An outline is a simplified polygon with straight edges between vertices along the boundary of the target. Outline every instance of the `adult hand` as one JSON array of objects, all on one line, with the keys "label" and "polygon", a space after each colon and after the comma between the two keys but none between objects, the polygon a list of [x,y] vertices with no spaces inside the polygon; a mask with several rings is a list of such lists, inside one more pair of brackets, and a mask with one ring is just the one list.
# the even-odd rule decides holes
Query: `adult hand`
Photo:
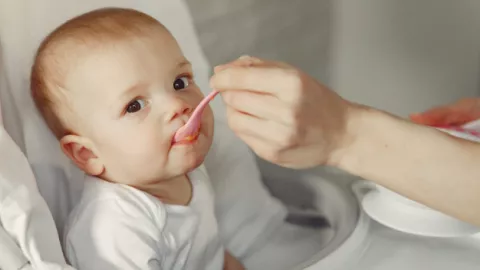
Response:
[{"label": "adult hand", "polygon": [[228,64],[216,67],[215,72],[211,79],[212,88],[220,91],[227,108],[227,114],[228,124],[237,135],[250,146],[255,153],[264,159],[285,167],[296,168],[305,168],[323,164],[332,164],[336,162],[337,155],[349,139],[346,132],[347,120],[350,106],[347,101],[300,70],[284,63],[264,60],[252,57],[244,56]]},{"label": "adult hand", "polygon": [[[244,57],[224,66],[217,67],[211,81],[212,88],[220,90],[227,105],[227,117],[231,128],[260,156],[279,165],[295,168],[301,168],[324,164],[335,166],[353,174],[372,181],[427,206],[457,218],[480,226],[480,211],[471,205],[480,205],[480,170],[478,163],[480,148],[478,144],[454,138],[434,129],[415,124],[387,113],[369,107],[351,104],[301,71],[283,63],[273,62],[248,57]],[[466,119],[458,116],[456,120],[423,122],[428,123],[456,124],[477,118],[475,101],[463,101],[454,106],[458,115],[466,115],[460,112],[468,111]]]},{"label": "adult hand", "polygon": [[480,118],[480,98],[465,98],[451,104],[435,107],[424,112],[416,114],[412,114],[410,117],[413,122],[420,124],[432,126],[459,126],[475,120]]}]

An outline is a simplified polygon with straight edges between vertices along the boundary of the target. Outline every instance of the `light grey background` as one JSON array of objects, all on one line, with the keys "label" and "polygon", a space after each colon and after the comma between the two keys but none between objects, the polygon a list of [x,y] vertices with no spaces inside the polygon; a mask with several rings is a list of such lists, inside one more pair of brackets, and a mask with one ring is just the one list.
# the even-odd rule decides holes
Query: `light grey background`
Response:
[{"label": "light grey background", "polygon": [[328,54],[328,50],[331,27],[333,0],[299,0],[295,1],[287,0],[187,0],[199,34],[200,41],[208,59],[214,65],[234,59],[243,54],[248,54],[266,58],[285,61],[299,66],[303,69],[308,70],[310,74],[321,80],[327,80]]},{"label": "light grey background", "polygon": [[274,0],[187,0],[199,34],[201,43],[209,60],[213,65],[225,62],[245,54],[286,61],[300,67],[316,78],[321,80],[349,99],[377,107],[402,116],[440,104],[454,101],[459,98],[478,95],[479,68],[480,0]]}]

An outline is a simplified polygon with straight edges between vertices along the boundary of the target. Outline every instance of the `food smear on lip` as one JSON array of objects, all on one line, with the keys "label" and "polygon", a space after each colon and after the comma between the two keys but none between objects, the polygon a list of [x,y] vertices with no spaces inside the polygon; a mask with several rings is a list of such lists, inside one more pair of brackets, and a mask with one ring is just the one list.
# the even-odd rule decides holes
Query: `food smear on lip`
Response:
[{"label": "food smear on lip", "polygon": [[193,141],[195,138],[195,136],[191,135],[189,136],[188,136],[183,140],[188,141]]},{"label": "food smear on lip", "polygon": [[173,144],[191,144],[195,142],[198,138],[199,132],[195,132],[194,134],[186,136],[182,140],[178,141],[173,141]]},{"label": "food smear on lip", "polygon": [[195,140],[197,139],[199,134],[197,133],[199,132],[195,132],[194,134],[186,136],[184,139],[184,141],[190,142]]}]

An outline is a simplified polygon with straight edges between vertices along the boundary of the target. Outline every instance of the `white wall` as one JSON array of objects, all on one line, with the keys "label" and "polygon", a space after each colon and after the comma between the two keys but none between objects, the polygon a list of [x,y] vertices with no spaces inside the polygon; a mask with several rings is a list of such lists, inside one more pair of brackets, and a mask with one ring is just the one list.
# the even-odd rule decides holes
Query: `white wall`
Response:
[{"label": "white wall", "polygon": [[332,49],[331,60],[332,65],[331,84],[337,91],[349,99],[390,111],[401,116],[405,116],[412,112],[423,110],[434,105],[450,102],[462,97],[478,95],[480,72],[479,68],[480,6],[480,0],[335,0]]}]

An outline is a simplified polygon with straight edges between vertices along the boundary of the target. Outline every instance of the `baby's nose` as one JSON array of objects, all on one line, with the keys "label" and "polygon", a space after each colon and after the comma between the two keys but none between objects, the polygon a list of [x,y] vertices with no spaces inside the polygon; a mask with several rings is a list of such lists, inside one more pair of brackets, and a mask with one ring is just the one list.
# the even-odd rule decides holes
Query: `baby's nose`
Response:
[{"label": "baby's nose", "polygon": [[173,100],[170,108],[170,112],[167,115],[166,122],[170,122],[180,117],[180,118],[190,114],[192,112],[193,108],[189,104],[182,100],[175,100],[174,102]]}]

